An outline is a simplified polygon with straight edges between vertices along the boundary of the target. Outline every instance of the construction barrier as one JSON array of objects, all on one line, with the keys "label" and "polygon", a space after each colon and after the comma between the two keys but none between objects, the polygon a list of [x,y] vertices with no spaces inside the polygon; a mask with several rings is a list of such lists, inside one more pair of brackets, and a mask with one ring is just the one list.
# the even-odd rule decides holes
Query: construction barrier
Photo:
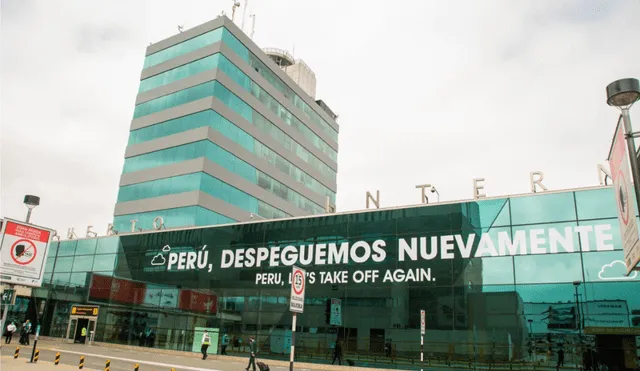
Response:
[{"label": "construction barrier", "polygon": [[134,367],[134,371],[139,371],[139,364],[135,364]]},{"label": "construction barrier", "polygon": [[79,369],[83,369],[84,365],[84,362],[85,358],[86,357],[82,356],[81,355],[79,365]]},{"label": "construction barrier", "polygon": [[53,363],[57,366],[59,364],[60,360],[60,352],[57,352],[55,358],[55,362]]},{"label": "construction barrier", "polygon": [[36,350],[35,353],[33,361],[34,363],[38,363],[37,362],[39,358],[39,350]]},{"label": "construction barrier", "polygon": [[106,360],[105,365],[104,371],[110,371],[110,360]]},{"label": "construction barrier", "polygon": [[16,347],[16,349],[14,355],[14,359],[17,359],[19,357],[19,353],[20,347]]}]

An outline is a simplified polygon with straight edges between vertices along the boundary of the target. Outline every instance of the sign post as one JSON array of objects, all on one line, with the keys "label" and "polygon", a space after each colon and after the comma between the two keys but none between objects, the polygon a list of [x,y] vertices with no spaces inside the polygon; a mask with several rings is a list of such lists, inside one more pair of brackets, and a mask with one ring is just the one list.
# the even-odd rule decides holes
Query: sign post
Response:
[{"label": "sign post", "polygon": [[426,315],[425,310],[421,310],[420,313],[421,324],[421,328],[420,333],[421,331],[420,342],[420,355],[421,367],[421,371],[423,370],[422,368],[424,361],[424,336],[426,332]]},{"label": "sign post", "polygon": [[[37,325],[35,337],[30,360],[30,363],[34,363],[34,356],[35,358],[36,352],[36,348],[40,331],[40,325]],[[37,360],[36,358],[35,362],[37,362]]]},{"label": "sign post", "polygon": [[22,222],[6,219],[3,224],[1,241],[0,246],[0,267],[2,274],[0,277],[0,281],[8,283],[10,285],[18,285],[34,287],[41,287],[50,238],[52,234],[51,230],[29,224]]},{"label": "sign post", "polygon": [[630,175],[629,168],[630,168],[625,136],[625,131],[623,125],[622,115],[617,126],[609,156],[609,161],[613,183],[613,187],[618,208],[618,218],[620,226],[624,255],[624,261],[627,270],[626,275],[628,276],[635,268],[640,261],[640,238],[638,232],[636,220],[636,208],[632,198],[634,191],[634,186]]},{"label": "sign post", "polygon": [[6,326],[6,322],[8,314],[9,306],[15,305],[15,289],[11,288],[9,289],[5,289],[1,297],[1,304],[3,308],[3,311],[1,323],[1,327],[3,330]]},{"label": "sign post", "polygon": [[306,271],[293,265],[291,280],[290,310],[293,314],[292,321],[292,332],[290,358],[290,371],[294,371],[295,338],[297,313],[303,313],[306,283]]}]

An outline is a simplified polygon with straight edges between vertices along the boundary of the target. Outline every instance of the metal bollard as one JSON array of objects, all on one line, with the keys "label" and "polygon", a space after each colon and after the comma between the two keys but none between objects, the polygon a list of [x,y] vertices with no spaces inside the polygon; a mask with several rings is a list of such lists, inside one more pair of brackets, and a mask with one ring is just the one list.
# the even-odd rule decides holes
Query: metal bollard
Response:
[{"label": "metal bollard", "polygon": [[134,367],[134,371],[139,371],[139,364],[135,364]]},{"label": "metal bollard", "polygon": [[19,353],[20,347],[16,347],[16,349],[14,355],[14,359],[17,359],[19,357]]},{"label": "metal bollard", "polygon": [[53,363],[57,366],[59,364],[60,360],[60,352],[57,352],[55,358],[55,362]]},{"label": "metal bollard", "polygon": [[36,363],[37,363],[37,362],[39,358],[39,350],[36,350],[35,353],[33,362]]},{"label": "metal bollard", "polygon": [[79,365],[79,369],[83,369],[84,365],[84,362],[85,358],[86,357],[82,356],[81,355]]},{"label": "metal bollard", "polygon": [[104,371],[110,371],[110,360],[106,360]]}]

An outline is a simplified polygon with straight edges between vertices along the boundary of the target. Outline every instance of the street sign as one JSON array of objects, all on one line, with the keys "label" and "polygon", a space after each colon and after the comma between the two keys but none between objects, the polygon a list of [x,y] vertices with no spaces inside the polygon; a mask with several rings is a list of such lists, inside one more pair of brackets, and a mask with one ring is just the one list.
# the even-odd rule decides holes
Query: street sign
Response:
[{"label": "street sign", "polygon": [[620,226],[623,248],[623,254],[628,276],[640,261],[640,238],[638,231],[636,220],[636,208],[633,199],[634,188],[630,174],[630,168],[622,120],[620,119],[617,126],[609,157],[609,161],[614,189],[618,210],[618,218]]},{"label": "street sign", "polygon": [[14,305],[16,297],[14,289],[5,289],[2,294],[1,299],[2,297],[1,304],[4,305]]},{"label": "street sign", "polygon": [[99,313],[99,307],[97,306],[89,306],[77,305],[73,305],[71,309],[71,315],[76,316],[78,316],[97,317]]},{"label": "street sign", "polygon": [[50,238],[52,234],[51,230],[25,223],[16,221],[9,219],[5,219],[1,233],[0,254],[0,267],[2,271],[0,275],[0,281],[12,284],[16,284],[24,286],[41,287]]},{"label": "street sign", "polygon": [[291,312],[298,313],[303,313],[304,308],[304,304],[306,280],[306,271],[293,265],[291,284],[290,309]]},{"label": "street sign", "polygon": [[424,335],[425,335],[426,331],[426,315],[425,310],[421,310],[420,312],[421,320],[421,334]]},{"label": "street sign", "polygon": [[332,298],[331,300],[330,313],[330,325],[340,326],[342,325],[341,306],[341,300],[339,299]]}]

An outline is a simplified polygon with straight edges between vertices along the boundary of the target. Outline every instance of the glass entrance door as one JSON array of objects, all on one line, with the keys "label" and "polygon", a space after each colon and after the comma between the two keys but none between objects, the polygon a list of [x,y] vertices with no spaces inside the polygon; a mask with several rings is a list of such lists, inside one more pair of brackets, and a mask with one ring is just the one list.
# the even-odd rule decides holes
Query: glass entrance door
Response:
[{"label": "glass entrance door", "polygon": [[78,319],[74,318],[71,318],[69,322],[67,329],[66,336],[66,340],[72,342],[74,341],[74,339],[76,332],[78,323]]}]

